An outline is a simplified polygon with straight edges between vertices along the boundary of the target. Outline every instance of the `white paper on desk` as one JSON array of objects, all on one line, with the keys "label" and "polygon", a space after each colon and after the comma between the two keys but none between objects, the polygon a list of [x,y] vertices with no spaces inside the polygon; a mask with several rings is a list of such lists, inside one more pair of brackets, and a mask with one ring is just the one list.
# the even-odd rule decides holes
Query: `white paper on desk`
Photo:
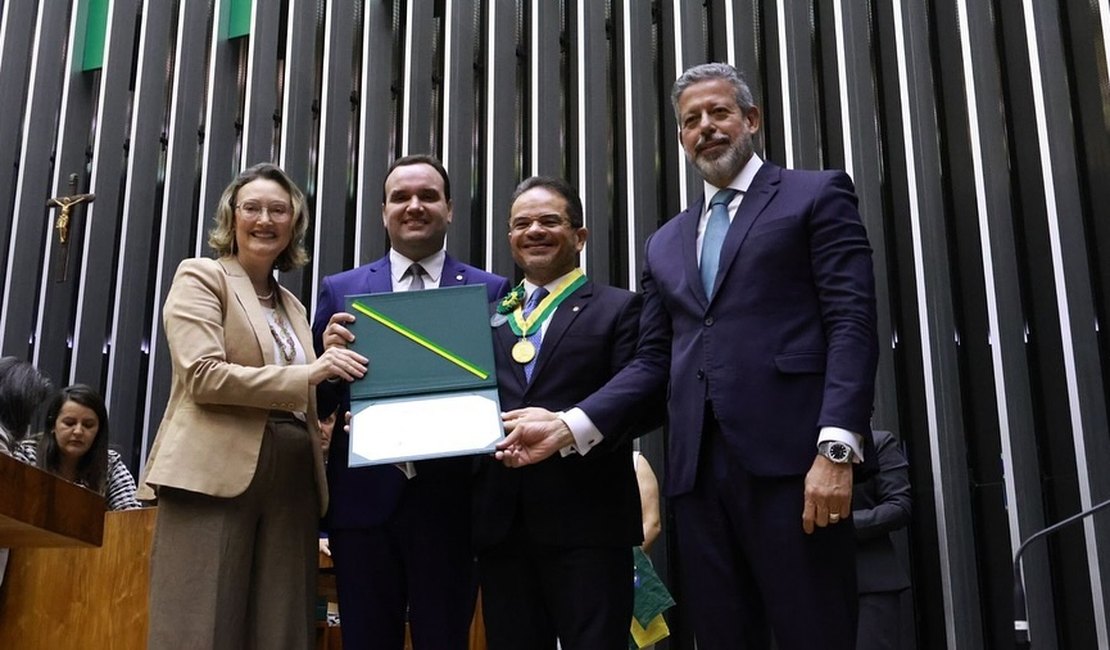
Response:
[{"label": "white paper on desk", "polygon": [[493,451],[496,444],[503,436],[499,405],[495,399],[476,393],[457,393],[445,396],[430,396],[374,402],[352,415],[349,466],[372,465],[428,458],[455,456]]}]

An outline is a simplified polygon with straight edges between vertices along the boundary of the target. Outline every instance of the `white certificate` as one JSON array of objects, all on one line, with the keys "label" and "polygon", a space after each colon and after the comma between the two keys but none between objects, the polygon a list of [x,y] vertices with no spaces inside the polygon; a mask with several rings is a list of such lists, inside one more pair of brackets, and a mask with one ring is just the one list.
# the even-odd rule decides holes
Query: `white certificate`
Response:
[{"label": "white certificate", "polygon": [[351,422],[349,466],[374,465],[431,458],[491,453],[504,435],[496,389],[411,397],[397,397],[356,402]]}]

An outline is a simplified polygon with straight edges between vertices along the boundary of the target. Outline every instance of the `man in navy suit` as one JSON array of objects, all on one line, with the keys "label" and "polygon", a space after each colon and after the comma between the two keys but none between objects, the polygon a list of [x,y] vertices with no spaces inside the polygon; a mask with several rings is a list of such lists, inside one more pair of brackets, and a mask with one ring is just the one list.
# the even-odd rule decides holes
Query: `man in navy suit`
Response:
[{"label": "man in navy suit", "polygon": [[760,125],[760,113],[745,82],[730,64],[705,64],[688,69],[675,83],[672,96],[684,151],[704,178],[704,196],[663,226],[647,241],[642,280],[644,300],[640,342],[635,359],[608,385],[557,419],[518,424],[505,443],[504,462],[513,465],[536,461],[589,430],[603,440],[641,406],[667,393],[669,433],[665,486],[675,517],[682,589],[680,600],[701,650],[767,647],[772,632],[779,648],[854,649],[857,610],[853,530],[849,523],[853,464],[862,460],[871,441],[869,426],[877,358],[874,283],[870,249],[850,179],[845,173],[786,170],[754,155],[752,140]]},{"label": "man in navy suit", "polygon": [[[552,650],[558,637],[564,650],[627,647],[633,602],[633,568],[630,549],[642,542],[639,494],[632,461],[631,437],[612,435],[585,457],[574,452],[577,443],[533,466],[511,470],[490,458],[483,459],[475,487],[474,531],[488,644],[491,650]],[[641,298],[632,292],[588,281],[576,262],[588,236],[581,200],[569,184],[557,178],[529,177],[514,192],[509,221],[509,240],[513,258],[524,273],[524,280],[508,301],[500,303],[495,321],[494,348],[502,409],[540,407],[555,411],[568,408],[602,386],[631,359],[637,342]]]},{"label": "man in navy suit", "polygon": [[[476,583],[471,540],[470,511],[472,458],[457,458],[421,461],[401,467],[391,466],[348,468],[349,437],[337,429],[332,442],[327,471],[331,503],[324,522],[334,559],[344,647],[359,650],[367,648],[402,649],[405,622],[409,620],[415,650],[467,649],[469,627],[475,605]],[[354,341],[347,326],[355,317],[344,311],[346,295],[423,289],[468,284],[485,284],[491,302],[509,291],[508,280],[457,261],[444,251],[445,234],[452,217],[449,178],[441,163],[429,155],[401,157],[390,166],[384,182],[382,216],[392,247],[386,256],[371,263],[322,279],[313,329],[316,351]],[[349,392],[346,383],[324,383],[319,390],[320,412],[349,409]]]}]

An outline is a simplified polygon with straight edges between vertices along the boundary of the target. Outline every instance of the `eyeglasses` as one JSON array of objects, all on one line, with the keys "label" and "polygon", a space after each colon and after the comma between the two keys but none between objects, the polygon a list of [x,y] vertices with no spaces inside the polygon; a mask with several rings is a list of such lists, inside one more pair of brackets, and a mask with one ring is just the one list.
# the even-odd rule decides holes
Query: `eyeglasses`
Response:
[{"label": "eyeglasses", "polygon": [[256,220],[262,216],[263,212],[267,213],[270,219],[275,222],[283,222],[288,220],[292,214],[289,206],[283,203],[276,203],[265,206],[252,202],[241,203],[236,206],[242,216],[250,220]]},{"label": "eyeglasses", "polygon": [[569,220],[558,214],[551,213],[532,217],[522,216],[511,219],[509,223],[510,231],[514,233],[522,233],[530,229],[533,224],[538,224],[543,230],[554,230],[566,225],[570,225]]}]

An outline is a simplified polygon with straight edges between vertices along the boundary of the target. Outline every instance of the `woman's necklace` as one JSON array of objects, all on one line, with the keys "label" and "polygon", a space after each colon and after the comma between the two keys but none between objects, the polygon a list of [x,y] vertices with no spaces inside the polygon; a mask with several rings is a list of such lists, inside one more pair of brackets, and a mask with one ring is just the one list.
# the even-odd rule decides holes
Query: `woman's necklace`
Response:
[{"label": "woman's necklace", "polygon": [[282,317],[280,309],[273,309],[273,321],[268,323],[272,336],[277,344],[282,357],[286,365],[291,365],[295,359],[297,352],[295,343],[287,321]]},{"label": "woman's necklace", "polygon": [[272,287],[271,287],[270,291],[264,295],[256,293],[256,297],[261,301],[267,301],[272,299],[274,295],[274,291]]}]

